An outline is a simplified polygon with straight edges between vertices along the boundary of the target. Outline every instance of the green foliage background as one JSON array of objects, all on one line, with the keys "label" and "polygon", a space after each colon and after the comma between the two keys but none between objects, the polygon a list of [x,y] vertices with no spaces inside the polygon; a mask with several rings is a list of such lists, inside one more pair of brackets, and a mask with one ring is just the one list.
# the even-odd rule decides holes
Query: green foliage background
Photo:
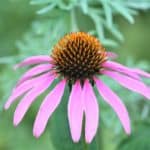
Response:
[{"label": "green foliage background", "polygon": [[[69,32],[74,31],[85,31],[97,36],[107,49],[107,50],[116,52],[119,56],[118,61],[130,67],[138,67],[150,72],[150,51],[150,10],[150,0],[116,0],[114,1],[108,0],[35,0],[31,1],[27,0],[7,0],[3,1],[0,1],[0,93],[1,97],[0,102],[0,150],[83,150],[85,149],[83,137],[78,144],[74,144],[71,139],[68,126],[67,115],[68,87],[66,89],[62,102],[50,120],[46,132],[37,140],[32,135],[32,127],[36,113],[43,98],[44,94],[40,96],[28,112],[21,124],[16,128],[14,128],[12,123],[13,113],[17,103],[12,106],[6,113],[3,109],[3,105],[10,94],[12,88],[21,74],[26,70],[15,71],[12,69],[13,65],[27,56],[44,54],[46,55],[50,53],[53,45],[57,42],[60,37]],[[121,87],[117,84],[107,78],[102,78],[106,83],[110,85],[113,90],[122,98],[128,109],[131,118],[132,126],[132,134],[130,137],[126,136],[117,117],[109,106],[103,102],[102,98],[97,94],[100,106],[100,123],[98,132],[91,145],[86,146],[88,150],[141,150],[150,149],[150,141],[149,137],[150,133],[150,102],[144,99],[144,98]],[[150,84],[150,80],[145,80],[146,83]]]}]

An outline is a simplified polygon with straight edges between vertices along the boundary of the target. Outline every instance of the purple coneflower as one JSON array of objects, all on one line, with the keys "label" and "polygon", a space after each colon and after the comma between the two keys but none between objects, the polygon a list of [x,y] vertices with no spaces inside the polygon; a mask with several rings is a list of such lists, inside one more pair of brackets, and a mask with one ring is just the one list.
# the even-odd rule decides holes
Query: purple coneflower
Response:
[{"label": "purple coneflower", "polygon": [[13,102],[20,96],[24,94],[23,98],[19,103],[15,111],[14,116],[14,125],[16,126],[20,123],[28,109],[38,96],[48,89],[55,79],[60,79],[58,84],[54,88],[45,98],[42,103],[37,114],[34,124],[33,131],[33,135],[38,138],[44,131],[46,127],[48,121],[50,117],[60,103],[65,89],[65,85],[69,85],[71,92],[69,97],[68,106],[68,117],[71,134],[72,138],[74,142],[78,142],[80,138],[81,134],[83,118],[85,114],[85,139],[87,143],[91,142],[95,135],[98,127],[99,119],[99,108],[97,100],[95,94],[93,90],[93,86],[96,86],[100,94],[103,98],[113,109],[116,113],[126,133],[130,134],[131,131],[130,126],[130,120],[126,109],[123,103],[117,95],[106,85],[103,82],[99,77],[103,75],[107,76],[118,82],[118,83],[126,88],[138,93],[144,96],[149,99],[150,97],[150,88],[144,84],[141,80],[141,76],[145,77],[150,78],[150,74],[138,69],[132,69],[110,60],[109,58],[115,57],[115,54],[110,52],[106,52],[100,42],[94,37],[86,33],[80,32],[75,32],[77,33],[72,33],[65,36],[54,46],[51,56],[33,56],[26,59],[15,67],[18,68],[31,65],[38,65],[27,71],[21,78],[12,92],[12,94],[8,100],[5,105],[5,109],[8,109]]}]

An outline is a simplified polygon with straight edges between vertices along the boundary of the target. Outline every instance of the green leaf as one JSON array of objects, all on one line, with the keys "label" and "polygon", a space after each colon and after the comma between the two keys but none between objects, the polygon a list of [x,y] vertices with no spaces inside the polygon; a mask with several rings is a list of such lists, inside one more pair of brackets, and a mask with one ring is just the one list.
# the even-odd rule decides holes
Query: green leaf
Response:
[{"label": "green leaf", "polygon": [[88,12],[88,0],[82,0],[79,5],[81,8],[84,14],[87,14]]},{"label": "green leaf", "polygon": [[55,0],[31,0],[30,3],[31,4],[35,5],[33,4],[40,4],[38,5],[45,4],[49,3]]},{"label": "green leaf", "polygon": [[45,7],[42,9],[38,11],[37,10],[37,14],[39,14],[40,15],[51,11],[56,5],[57,4],[53,3],[51,4],[50,4],[46,7]]},{"label": "green leaf", "polygon": [[111,27],[110,27],[106,25],[106,27],[118,40],[123,41],[124,39],[124,38],[121,32],[119,31],[115,25],[114,25]]},{"label": "green leaf", "polygon": [[123,18],[126,18],[132,25],[134,23],[134,19],[130,13],[129,14],[128,7],[127,9],[124,5],[120,5],[122,4],[118,2],[111,2],[112,7],[123,16],[125,17]]},{"label": "green leaf", "polygon": [[102,1],[103,7],[104,7],[104,11],[106,18],[106,22],[108,26],[108,27],[112,27],[113,23],[113,17],[112,10],[107,1]]},{"label": "green leaf", "polygon": [[133,1],[129,1],[125,2],[126,5],[132,8],[137,9],[142,9],[143,10],[150,9],[150,1],[148,0],[144,1],[138,0],[134,1],[136,0],[131,0]]},{"label": "green leaf", "polygon": [[109,47],[117,47],[118,45],[116,41],[112,40],[107,38],[108,39],[102,39],[102,41],[101,42],[105,45]]},{"label": "green leaf", "polygon": [[140,124],[142,125],[138,125],[137,129],[133,132],[131,136],[123,140],[122,140],[117,149],[120,150],[130,150],[128,149],[137,150],[146,150],[150,149],[150,145],[149,138],[150,132],[149,128],[150,124]]}]

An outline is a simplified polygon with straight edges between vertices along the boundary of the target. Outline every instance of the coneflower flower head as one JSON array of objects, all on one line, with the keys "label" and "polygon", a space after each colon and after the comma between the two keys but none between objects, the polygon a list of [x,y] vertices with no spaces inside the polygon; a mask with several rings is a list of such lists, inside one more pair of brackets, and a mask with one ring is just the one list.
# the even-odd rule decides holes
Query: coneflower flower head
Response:
[{"label": "coneflower flower head", "polygon": [[76,33],[72,33],[67,35],[59,41],[52,52],[52,62],[57,73],[58,73],[65,77],[69,80],[69,82],[73,83],[78,80],[84,82],[85,79],[89,79],[93,80],[93,76],[97,74],[99,74],[99,72],[102,66],[101,65],[105,60],[106,62],[107,56],[105,50],[100,43],[96,38],[87,34],[83,32],[78,32]]},{"label": "coneflower flower head", "polygon": [[102,80],[97,77],[103,75],[110,77],[118,82],[118,83],[126,88],[138,93],[150,99],[150,88],[141,81],[141,76],[148,78],[150,78],[150,74],[139,69],[132,69],[115,62],[110,59],[116,57],[116,54],[110,52],[106,52],[105,48],[102,45],[96,38],[86,33],[82,32],[74,32],[76,33],[71,33],[63,37],[54,47],[50,56],[33,56],[26,59],[15,67],[17,68],[32,65],[39,65],[30,69],[24,74],[18,82],[11,95],[5,105],[5,109],[8,109],[13,102],[20,96],[24,95],[22,99],[19,103],[15,111],[14,116],[14,126],[18,125],[31,105],[39,95],[43,93],[52,84],[54,80],[59,78],[61,80],[59,82],[45,98],[42,103],[37,114],[33,129],[33,135],[38,138],[44,131],[48,121],[50,117],[60,103],[62,97],[65,89],[65,85],[69,85],[70,89],[70,94],[68,104],[68,120],[72,138],[74,142],[78,142],[80,139],[82,128],[83,117],[85,116],[85,139],[87,143],[90,143],[96,134],[98,126],[99,120],[99,108],[98,103],[92,86],[96,86],[100,94],[107,103],[113,108],[120,120],[126,133],[130,134],[131,130],[130,125],[130,121],[127,110],[123,103],[120,99],[108,86],[104,84]]}]

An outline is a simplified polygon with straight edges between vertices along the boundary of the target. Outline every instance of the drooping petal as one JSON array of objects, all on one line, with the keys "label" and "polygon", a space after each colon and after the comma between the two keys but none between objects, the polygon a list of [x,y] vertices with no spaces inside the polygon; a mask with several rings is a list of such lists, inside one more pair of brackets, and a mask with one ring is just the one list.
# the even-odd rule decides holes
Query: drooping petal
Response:
[{"label": "drooping petal", "polygon": [[50,92],[44,100],[41,106],[40,107],[40,108],[36,117],[36,119],[34,125],[33,131],[33,135],[38,138],[44,131],[44,130],[51,115],[52,114],[59,104],[63,95],[65,87],[66,82],[67,81],[63,80],[61,82],[60,80],[60,84],[59,82],[54,89]]},{"label": "drooping petal", "polygon": [[48,76],[50,77],[46,77],[48,78],[45,80],[36,87],[26,94],[22,100],[21,100],[16,109],[14,115],[14,125],[16,126],[20,123],[24,116],[27,111],[32,103],[34,102],[36,98],[44,92],[51,84],[54,81],[55,77],[56,76]]},{"label": "drooping petal", "polygon": [[26,72],[21,78],[18,83],[18,85],[27,80],[34,76],[49,70],[51,69],[51,65],[49,64],[43,64],[36,66]]},{"label": "drooping petal", "polygon": [[97,88],[100,94],[109,105],[113,108],[120,120],[124,128],[124,129],[127,134],[130,134],[131,130],[130,125],[130,121],[128,113],[128,111],[127,111],[125,106],[118,96],[107,86],[100,80],[99,79],[95,79],[96,85]]},{"label": "drooping petal", "polygon": [[107,52],[107,57],[111,59],[116,59],[118,56],[116,53],[112,52]]},{"label": "drooping petal", "polygon": [[34,87],[38,86],[40,82],[41,83],[44,79],[46,79],[49,74],[49,73],[42,75],[36,78],[31,79],[21,84],[13,90],[12,94],[11,95],[5,104],[4,108],[7,109],[8,109],[13,102],[20,96],[26,92]]},{"label": "drooping petal", "polygon": [[51,62],[49,61],[51,60],[49,56],[43,55],[37,55],[39,56],[35,56],[29,57],[24,60],[20,63],[15,66],[14,68],[16,69],[21,67],[35,64],[47,62]]},{"label": "drooping petal", "polygon": [[105,68],[109,68],[108,69],[116,71],[127,75],[133,78],[140,80],[140,77],[135,73],[131,71],[133,70],[129,68],[118,63],[110,61],[107,61],[105,62],[101,65]]},{"label": "drooping petal", "polygon": [[150,91],[149,87],[148,87],[143,83],[142,82],[129,77],[118,73],[117,72],[109,71],[105,71],[107,70],[103,71],[103,75],[104,74],[117,81],[118,83],[127,88],[144,96],[149,99],[150,99]]},{"label": "drooping petal", "polygon": [[139,69],[132,69],[133,71],[134,72],[144,77],[149,78],[150,78],[150,73],[144,71]]},{"label": "drooping petal", "polygon": [[70,129],[72,138],[74,142],[78,142],[80,138],[81,134],[82,127],[83,111],[83,100],[81,96],[82,96],[82,92],[80,82],[77,81],[72,88],[72,90],[69,98],[68,109],[68,116]]},{"label": "drooping petal", "polygon": [[82,97],[84,101],[85,117],[85,138],[87,143],[91,143],[92,140],[96,134],[97,128],[98,128],[99,118],[99,110],[97,101],[91,85],[90,84],[88,80],[87,79],[84,83],[83,92]]}]

